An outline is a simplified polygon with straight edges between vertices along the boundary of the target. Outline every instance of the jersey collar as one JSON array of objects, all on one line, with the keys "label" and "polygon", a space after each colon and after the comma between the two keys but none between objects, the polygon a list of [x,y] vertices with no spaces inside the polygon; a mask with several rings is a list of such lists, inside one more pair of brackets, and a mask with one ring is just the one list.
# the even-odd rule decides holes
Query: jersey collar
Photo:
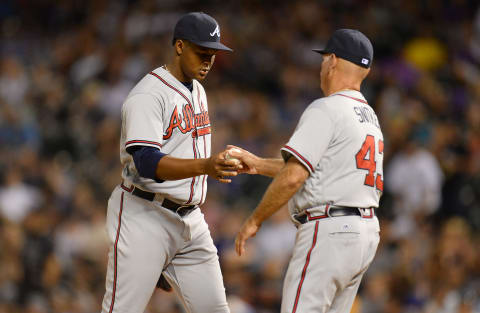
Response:
[{"label": "jersey collar", "polygon": [[[163,68],[164,67],[160,67],[156,69],[153,72],[159,75],[163,78],[167,80],[170,84],[174,85],[177,89],[181,90],[184,94],[190,94],[194,93],[192,92],[183,84],[168,71]],[[192,82],[194,87],[196,81],[195,78]]]},{"label": "jersey collar", "polygon": [[363,102],[367,103],[367,102],[362,93],[358,91],[349,89],[350,90],[341,90],[334,93],[327,97],[337,96],[339,95],[355,99],[360,100]]}]

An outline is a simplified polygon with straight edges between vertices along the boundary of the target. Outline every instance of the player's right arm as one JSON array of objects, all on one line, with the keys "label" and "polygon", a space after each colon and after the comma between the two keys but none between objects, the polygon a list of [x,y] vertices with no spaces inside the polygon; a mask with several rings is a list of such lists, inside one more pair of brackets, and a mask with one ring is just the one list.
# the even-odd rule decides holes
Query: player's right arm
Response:
[{"label": "player's right arm", "polygon": [[139,93],[128,98],[124,104],[122,111],[123,125],[126,138],[126,149],[128,153],[132,155],[136,168],[140,176],[158,181],[159,182],[167,180],[178,180],[203,175],[208,175],[222,182],[229,183],[228,176],[236,176],[241,167],[235,160],[225,160],[225,151],[207,158],[191,159],[186,159],[174,157],[162,152],[163,140],[163,103],[158,98],[146,93]]},{"label": "player's right arm", "polygon": [[228,160],[225,158],[226,150],[209,158],[189,159],[176,158],[163,153],[159,149],[145,146],[134,146],[126,150],[132,155],[137,170],[140,176],[160,182],[167,180],[178,180],[206,174],[223,182],[228,183],[232,180],[225,178],[229,176],[236,176],[241,165],[236,160]]},{"label": "player's right arm", "polygon": [[160,159],[157,165],[155,173],[157,179],[166,180],[177,180],[206,174],[222,182],[228,183],[232,181],[224,177],[236,176],[238,174],[239,166],[235,160],[226,160],[225,157],[226,150],[220,153],[209,158],[191,159],[185,159],[177,158],[167,155]]},{"label": "player's right arm", "polygon": [[[238,171],[240,173],[253,174],[251,175],[257,174],[265,176],[274,177],[278,174],[281,169],[285,166],[284,160],[280,158],[262,158],[242,148],[232,145],[228,145],[227,148],[231,157],[238,159],[242,162],[243,168]],[[234,149],[237,149],[241,151],[235,151]]]}]

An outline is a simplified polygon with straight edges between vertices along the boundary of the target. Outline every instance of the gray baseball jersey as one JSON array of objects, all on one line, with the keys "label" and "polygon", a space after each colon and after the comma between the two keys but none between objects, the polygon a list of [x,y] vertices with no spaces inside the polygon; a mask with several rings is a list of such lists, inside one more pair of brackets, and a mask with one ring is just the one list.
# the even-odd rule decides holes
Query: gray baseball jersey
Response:
[{"label": "gray baseball jersey", "polygon": [[[383,137],[376,115],[360,92],[350,90],[338,92],[315,101],[305,110],[295,131],[289,141],[281,150],[284,159],[294,156],[307,168],[310,174],[303,186],[289,201],[289,210],[292,216],[305,215],[309,218],[305,222],[295,221],[298,228],[295,245],[285,279],[283,292],[281,313],[305,313],[303,312],[342,313],[349,312],[360,284],[361,279],[374,257],[379,241],[379,224],[373,208],[377,208],[383,187]],[[349,212],[355,212],[359,215],[346,214],[339,216],[329,215],[334,207],[342,207]]]},{"label": "gray baseball jersey", "polygon": [[[203,203],[207,190],[206,175],[180,180],[162,182],[141,177],[138,173],[131,155],[125,149],[138,145],[159,148],[162,152],[178,158],[193,159],[210,157],[211,133],[206,96],[203,87],[194,79],[192,92],[163,68],[158,68],[144,77],[132,90],[125,101],[122,110],[122,124],[120,144],[120,156],[123,167],[122,175],[124,182],[113,191],[109,200],[106,225],[111,245],[109,255],[106,283],[106,291],[102,305],[103,313],[143,313],[162,273],[173,288],[189,313],[229,313],[217,252],[203,215],[198,208],[184,215],[168,208],[165,199],[177,204],[196,205]],[[155,194],[153,200],[144,199],[133,192],[138,189]]]},{"label": "gray baseball jersey", "polygon": [[120,145],[120,158],[124,167],[122,175],[126,184],[132,184],[144,190],[162,195],[178,203],[193,204],[201,204],[205,199],[207,190],[206,175],[174,181],[166,181],[159,183],[153,180],[139,176],[132,157],[125,149],[136,145],[158,147],[162,152],[174,157],[194,159],[210,157],[211,143],[211,132],[207,101],[204,89],[198,81],[193,80],[193,91],[191,92],[165,69],[157,68],[156,70],[148,74],[132,89],[125,102],[122,109],[122,125]]},{"label": "gray baseball jersey", "polygon": [[380,195],[383,189],[383,137],[376,114],[366,101],[360,92],[349,90],[339,92],[317,100],[310,104],[303,114],[294,133],[287,144],[281,149],[283,158],[294,156],[307,168],[310,174],[304,185],[294,196],[289,203],[289,209],[292,214],[300,213],[307,208],[311,212],[324,213],[323,207],[327,204],[332,204],[343,206],[367,208],[368,207],[378,207]]}]

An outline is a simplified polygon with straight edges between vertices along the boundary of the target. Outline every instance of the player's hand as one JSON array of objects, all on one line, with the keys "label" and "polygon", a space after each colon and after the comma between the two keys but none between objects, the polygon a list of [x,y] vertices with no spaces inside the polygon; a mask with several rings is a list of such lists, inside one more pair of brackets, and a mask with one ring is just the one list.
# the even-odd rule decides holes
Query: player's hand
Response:
[{"label": "player's hand", "polygon": [[227,150],[222,152],[207,159],[207,163],[206,174],[214,178],[223,183],[230,183],[231,181],[229,177],[238,176],[239,171],[243,169],[243,165],[239,160],[231,159],[226,159]]},{"label": "player's hand", "polygon": [[252,217],[249,217],[245,222],[238,233],[236,237],[235,244],[235,249],[238,255],[241,256],[245,251],[245,244],[246,240],[250,238],[255,236],[261,225],[261,224],[257,223]]},{"label": "player's hand", "polygon": [[242,148],[232,145],[227,145],[227,151],[229,151],[230,157],[240,160],[242,163],[243,168],[238,171],[240,173],[253,174],[251,175],[259,174],[257,167],[260,161],[260,158],[252,153]]}]

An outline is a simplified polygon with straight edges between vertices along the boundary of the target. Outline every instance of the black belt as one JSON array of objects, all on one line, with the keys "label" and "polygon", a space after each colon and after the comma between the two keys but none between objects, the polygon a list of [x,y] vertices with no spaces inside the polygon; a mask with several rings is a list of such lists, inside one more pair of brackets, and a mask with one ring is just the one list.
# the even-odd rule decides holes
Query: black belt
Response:
[{"label": "black belt", "polygon": [[[183,217],[192,211],[198,207],[195,205],[187,205],[187,206],[180,204],[174,202],[170,200],[165,198],[162,203],[161,206]],[[148,192],[135,187],[133,187],[132,194],[148,201],[153,201],[155,197],[155,193]],[[128,189],[122,185],[122,187],[127,190]]]},{"label": "black belt", "polygon": [[349,216],[357,215],[358,216],[362,216],[361,210],[371,210],[369,215],[362,215],[366,218],[371,218],[375,215],[374,208],[368,208],[348,207],[344,207],[338,206],[329,208],[327,213],[323,215],[317,216],[310,216],[305,213],[303,213],[293,216],[301,225],[305,223],[312,220],[320,219],[332,217]]}]

